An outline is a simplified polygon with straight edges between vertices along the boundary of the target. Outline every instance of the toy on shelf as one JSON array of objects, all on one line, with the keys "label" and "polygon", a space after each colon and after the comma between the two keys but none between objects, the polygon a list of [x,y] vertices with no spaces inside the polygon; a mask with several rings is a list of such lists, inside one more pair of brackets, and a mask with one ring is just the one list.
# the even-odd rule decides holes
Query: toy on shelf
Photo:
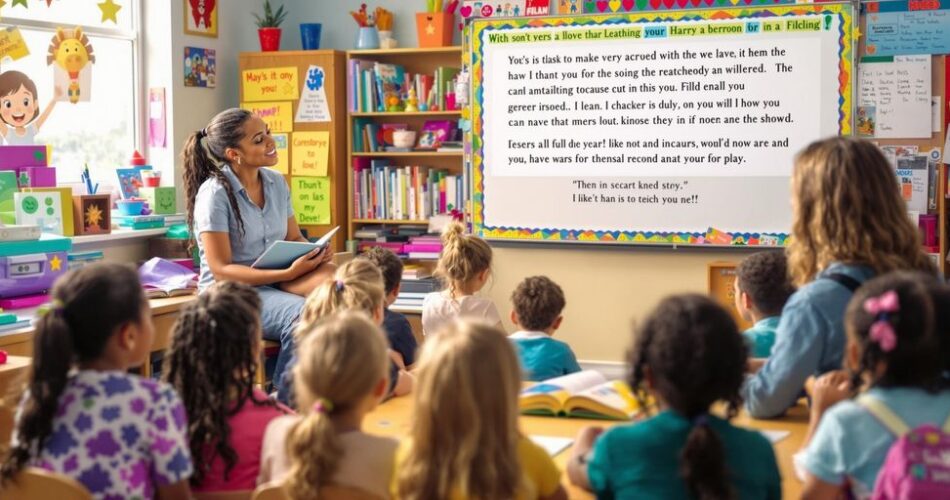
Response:
[{"label": "toy on shelf", "polygon": [[141,197],[146,200],[153,214],[162,215],[170,215],[176,213],[176,195],[174,187],[142,187],[139,191]]},{"label": "toy on shelf", "polygon": [[[71,239],[56,235],[43,234],[37,241],[0,242],[0,297],[7,299],[46,293],[52,286],[55,280],[67,271],[68,263],[68,252],[71,248]],[[11,308],[9,304],[0,304],[4,309]]]},{"label": "toy on shelf", "polygon": [[43,233],[63,235],[64,231],[63,224],[61,195],[57,192],[19,192],[14,195],[16,219],[18,225],[38,225]]},{"label": "toy on shelf", "polygon": [[415,112],[419,111],[419,104],[417,94],[414,86],[410,86],[408,94],[406,101],[405,110],[407,112]]},{"label": "toy on shelf", "polygon": [[74,227],[76,235],[107,234],[111,232],[111,196],[107,194],[100,195],[78,195],[73,197],[74,219]]},{"label": "toy on shelf", "polygon": [[0,171],[14,171],[19,187],[56,187],[56,169],[48,166],[48,158],[47,145],[19,145],[17,146],[0,146]]}]

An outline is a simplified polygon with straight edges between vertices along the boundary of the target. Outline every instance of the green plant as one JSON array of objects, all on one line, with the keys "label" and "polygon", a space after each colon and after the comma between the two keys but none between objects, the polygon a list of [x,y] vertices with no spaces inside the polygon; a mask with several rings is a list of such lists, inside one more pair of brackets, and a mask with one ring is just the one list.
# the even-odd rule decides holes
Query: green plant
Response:
[{"label": "green plant", "polygon": [[263,17],[254,12],[254,15],[258,28],[274,28],[279,27],[286,17],[287,13],[285,10],[283,5],[281,5],[274,11],[271,6],[270,0],[264,0],[264,8]]}]

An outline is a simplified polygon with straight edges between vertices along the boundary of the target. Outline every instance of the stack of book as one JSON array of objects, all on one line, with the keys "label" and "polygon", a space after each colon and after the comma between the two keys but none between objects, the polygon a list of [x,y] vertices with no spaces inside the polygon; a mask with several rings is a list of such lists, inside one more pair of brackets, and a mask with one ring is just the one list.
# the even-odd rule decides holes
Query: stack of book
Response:
[{"label": "stack of book", "polygon": [[[414,275],[414,272],[407,273],[404,268],[403,278],[400,289],[400,293],[392,306],[395,309],[405,312],[421,312],[423,300],[427,294],[438,291],[441,287],[438,280],[429,276],[417,278],[407,278],[406,275]],[[408,265],[406,269],[412,268],[419,269],[428,269],[424,267]]]},{"label": "stack of book", "polygon": [[394,131],[409,130],[409,125],[405,123],[379,123],[369,118],[355,118],[353,122],[353,153],[426,151],[445,152],[462,152],[461,132],[458,127],[458,120],[427,120],[417,132],[418,137],[417,141],[412,147],[395,145]]},{"label": "stack of book", "polygon": [[347,88],[349,108],[351,112],[369,112],[400,111],[409,94],[409,89],[413,88],[419,103],[424,104],[426,108],[433,111],[446,109],[446,95],[454,92],[454,87],[459,68],[447,67],[439,67],[430,75],[409,73],[400,65],[356,59],[351,59],[349,63]]},{"label": "stack of book", "polygon": [[354,163],[354,217],[360,219],[409,220],[417,221],[426,219],[435,214],[446,214],[463,207],[465,193],[463,175],[450,175],[447,171],[417,166],[393,167],[388,159],[355,158]]},{"label": "stack of book", "polygon": [[422,235],[424,236],[412,237],[406,245],[404,245],[403,250],[410,259],[425,259],[437,260],[441,254],[442,248],[442,243],[439,235]]}]

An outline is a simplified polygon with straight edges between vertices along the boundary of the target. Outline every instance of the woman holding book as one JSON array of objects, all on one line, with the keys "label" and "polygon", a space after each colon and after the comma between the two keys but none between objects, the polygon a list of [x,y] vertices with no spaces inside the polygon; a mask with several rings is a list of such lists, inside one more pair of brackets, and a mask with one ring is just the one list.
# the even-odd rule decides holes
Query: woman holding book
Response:
[{"label": "woman holding book", "polygon": [[217,280],[232,280],[255,286],[262,302],[262,327],[265,339],[280,340],[281,346],[273,381],[278,383],[292,354],[294,329],[306,295],[335,272],[330,246],[321,251],[315,250],[297,259],[286,269],[256,269],[250,266],[275,242],[280,240],[306,242],[294,217],[288,185],[281,174],[269,168],[278,163],[276,145],[265,122],[247,110],[232,108],[217,114],[205,128],[192,134],[183,148],[184,182],[187,205],[187,221],[195,236],[200,260],[199,293]]}]

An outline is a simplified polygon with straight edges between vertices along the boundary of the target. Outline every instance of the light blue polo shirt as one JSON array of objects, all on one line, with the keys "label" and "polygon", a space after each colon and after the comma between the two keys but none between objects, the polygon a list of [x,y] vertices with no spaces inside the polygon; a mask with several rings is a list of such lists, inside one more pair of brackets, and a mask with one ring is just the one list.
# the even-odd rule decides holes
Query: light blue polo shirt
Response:
[{"label": "light blue polo shirt", "polygon": [[292,207],[289,188],[282,174],[269,168],[258,168],[263,185],[265,203],[263,209],[257,206],[249,197],[246,190],[229,166],[223,166],[222,171],[231,183],[244,224],[244,232],[242,233],[232,209],[224,186],[214,177],[208,179],[201,185],[197,194],[194,209],[194,230],[199,251],[200,265],[199,291],[214,283],[214,278],[207,263],[200,235],[205,232],[228,232],[233,264],[251,265],[273,242],[286,239],[288,218],[294,215]]}]

